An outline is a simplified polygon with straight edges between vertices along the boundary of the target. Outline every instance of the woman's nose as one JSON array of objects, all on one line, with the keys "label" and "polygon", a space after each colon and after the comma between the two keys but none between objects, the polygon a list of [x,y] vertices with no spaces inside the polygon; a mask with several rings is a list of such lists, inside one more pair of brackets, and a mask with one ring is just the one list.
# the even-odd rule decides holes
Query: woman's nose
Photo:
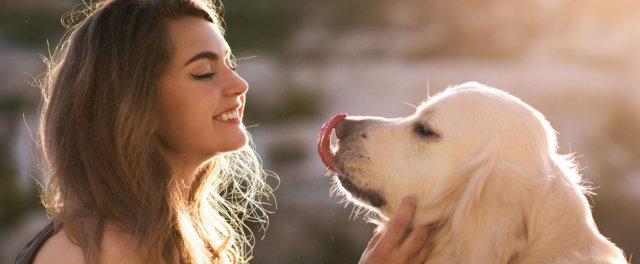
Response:
[{"label": "woman's nose", "polygon": [[229,82],[227,86],[226,88],[225,86],[225,95],[230,96],[238,96],[244,94],[248,91],[248,84],[237,72],[233,71],[232,71],[229,76],[230,76]]}]

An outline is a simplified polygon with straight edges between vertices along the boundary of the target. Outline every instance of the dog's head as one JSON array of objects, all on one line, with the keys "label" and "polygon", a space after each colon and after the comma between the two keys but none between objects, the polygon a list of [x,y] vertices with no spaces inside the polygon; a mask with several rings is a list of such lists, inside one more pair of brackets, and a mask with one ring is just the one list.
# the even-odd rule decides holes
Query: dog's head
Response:
[{"label": "dog's head", "polygon": [[[471,201],[481,195],[480,191],[497,181],[519,181],[525,186],[533,180],[543,184],[544,180],[515,174],[545,174],[539,170],[551,169],[550,153],[556,152],[556,136],[553,130],[541,114],[517,98],[502,91],[474,83],[468,83],[446,90],[422,104],[413,115],[402,118],[354,117],[338,116],[328,121],[323,129],[319,146],[320,155],[327,166],[336,173],[337,181],[348,197],[387,217],[393,216],[403,195],[411,195],[416,197],[422,212],[433,215],[454,214],[456,210],[466,210],[460,208],[462,202],[471,203],[463,206],[473,206]],[[338,145],[337,150],[332,149],[327,141],[334,126]],[[511,171],[509,175],[495,176],[499,171]],[[517,186],[509,186],[515,191],[520,191]]]}]

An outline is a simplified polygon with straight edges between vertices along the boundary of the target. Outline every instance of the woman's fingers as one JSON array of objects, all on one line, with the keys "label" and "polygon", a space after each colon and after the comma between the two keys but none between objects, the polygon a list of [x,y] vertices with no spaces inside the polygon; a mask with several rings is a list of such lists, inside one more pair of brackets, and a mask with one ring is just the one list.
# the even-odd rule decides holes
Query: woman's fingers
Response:
[{"label": "woman's fingers", "polygon": [[416,199],[406,196],[402,201],[399,209],[394,218],[390,220],[386,228],[381,232],[375,235],[370,241],[360,260],[359,264],[386,264],[395,263],[399,264],[414,263],[424,263],[429,252],[426,247],[427,235],[427,231],[426,227],[417,227],[411,230],[409,228],[416,205]]},{"label": "woman's fingers", "polygon": [[415,199],[409,196],[405,196],[402,201],[400,207],[398,211],[394,217],[389,223],[381,238],[381,242],[385,241],[384,245],[379,246],[390,247],[398,245],[405,235],[410,224],[416,205]]},{"label": "woman's fingers", "polygon": [[409,263],[413,263],[414,259],[420,259],[424,260],[426,255],[422,258],[420,258],[420,253],[426,249],[427,233],[427,227],[415,227],[410,233],[407,237],[402,243],[399,248],[400,252],[403,256],[407,256],[407,260]]},{"label": "woman's fingers", "polygon": [[430,248],[428,247],[426,243],[424,243],[423,246],[417,254],[406,263],[409,264],[424,264],[430,252]]},{"label": "woman's fingers", "polygon": [[369,242],[366,249],[367,251],[372,249],[378,242],[382,236],[383,232],[378,232],[380,233],[375,234]]}]

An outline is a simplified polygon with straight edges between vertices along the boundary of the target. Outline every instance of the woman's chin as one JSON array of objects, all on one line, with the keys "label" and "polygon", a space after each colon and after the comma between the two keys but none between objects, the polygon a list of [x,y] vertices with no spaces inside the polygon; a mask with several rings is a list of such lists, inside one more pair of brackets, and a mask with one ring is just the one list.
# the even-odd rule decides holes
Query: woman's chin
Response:
[{"label": "woman's chin", "polygon": [[248,136],[244,133],[240,133],[237,135],[226,137],[224,138],[227,139],[218,146],[220,147],[215,148],[215,153],[221,154],[226,153],[237,151],[245,147],[248,143]]},{"label": "woman's chin", "polygon": [[248,138],[246,134],[243,134],[242,138],[239,140],[238,141],[236,145],[234,146],[233,147],[231,151],[237,151],[247,146],[248,142]]}]

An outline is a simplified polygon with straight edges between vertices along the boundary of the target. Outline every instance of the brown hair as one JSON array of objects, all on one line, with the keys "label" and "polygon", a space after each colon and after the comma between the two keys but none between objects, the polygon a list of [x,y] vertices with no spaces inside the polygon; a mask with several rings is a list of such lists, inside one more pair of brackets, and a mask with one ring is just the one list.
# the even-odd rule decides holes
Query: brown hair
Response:
[{"label": "brown hair", "polygon": [[191,188],[190,198],[184,200],[179,181],[172,178],[170,168],[158,151],[159,89],[157,80],[172,57],[172,46],[166,26],[169,21],[188,16],[200,17],[221,27],[214,4],[205,0],[113,0],[100,2],[67,16],[67,33],[48,62],[49,70],[41,85],[44,99],[40,128],[46,185],[42,201],[59,227],[63,223],[68,236],[82,248],[85,262],[96,262],[105,222],[113,223],[122,231],[132,235],[145,261],[153,263],[246,263],[250,257],[252,239],[244,223],[246,219],[266,223],[266,212],[262,207],[264,199],[272,197],[270,188],[265,182],[266,173],[261,169],[260,161],[250,145],[238,151],[213,158],[201,167]]}]

